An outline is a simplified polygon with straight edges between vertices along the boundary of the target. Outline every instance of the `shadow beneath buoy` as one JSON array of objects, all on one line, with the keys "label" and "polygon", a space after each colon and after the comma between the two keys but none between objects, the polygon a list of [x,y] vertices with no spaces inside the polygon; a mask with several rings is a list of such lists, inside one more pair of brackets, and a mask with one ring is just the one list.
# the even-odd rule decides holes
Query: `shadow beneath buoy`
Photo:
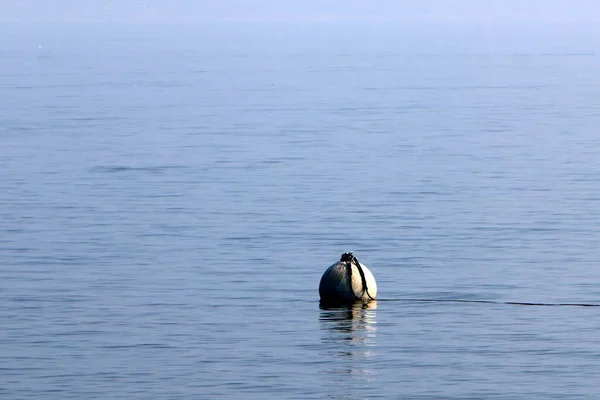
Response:
[{"label": "shadow beneath buoy", "polygon": [[356,303],[348,305],[343,305],[333,306],[320,303],[321,310],[320,319],[322,328],[324,328],[324,332],[329,333],[329,335],[325,335],[324,340],[338,342],[348,341],[353,342],[361,342],[374,344],[376,329],[376,317],[377,301],[372,301],[368,303]]},{"label": "shadow beneath buoy", "polygon": [[363,391],[370,387],[376,379],[376,374],[373,366],[376,354],[376,317],[377,301],[372,301],[366,304],[360,303],[334,307],[320,304],[321,311],[319,319],[322,332],[323,355],[327,361],[322,371],[323,377],[327,377],[329,396],[335,398],[365,398]]},{"label": "shadow beneath buoy", "polygon": [[359,324],[363,323],[366,320],[374,317],[375,313],[368,313],[367,310],[373,310],[377,309],[377,301],[372,301],[368,303],[357,302],[350,304],[330,304],[321,302],[319,306],[321,310],[320,321],[355,321]]}]

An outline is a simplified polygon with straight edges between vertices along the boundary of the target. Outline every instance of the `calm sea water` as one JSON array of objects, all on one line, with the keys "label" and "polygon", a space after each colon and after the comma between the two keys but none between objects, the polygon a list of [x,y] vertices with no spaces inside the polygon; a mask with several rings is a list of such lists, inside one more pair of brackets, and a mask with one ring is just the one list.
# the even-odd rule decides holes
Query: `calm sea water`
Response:
[{"label": "calm sea water", "polygon": [[[600,133],[600,29],[562,26],[415,26],[324,24],[227,24],[211,26],[3,25],[0,33],[0,399],[228,399],[596,399],[600,390],[600,307],[529,307],[499,304],[402,301],[409,298],[544,302],[600,302]],[[350,249],[376,274],[381,301],[367,309],[319,309],[317,287],[322,272]]]}]

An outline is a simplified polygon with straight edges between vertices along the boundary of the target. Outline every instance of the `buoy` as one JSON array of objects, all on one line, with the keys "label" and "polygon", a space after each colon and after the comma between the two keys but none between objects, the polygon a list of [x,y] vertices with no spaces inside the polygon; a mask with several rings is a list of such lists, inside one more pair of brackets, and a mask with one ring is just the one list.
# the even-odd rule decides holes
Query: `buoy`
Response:
[{"label": "buoy", "polygon": [[372,300],[375,300],[377,293],[377,285],[374,277],[368,267],[360,263],[351,251],[342,255],[340,261],[332,265],[326,270],[321,278],[319,289],[320,298],[322,304],[348,304],[358,302],[367,303]]}]

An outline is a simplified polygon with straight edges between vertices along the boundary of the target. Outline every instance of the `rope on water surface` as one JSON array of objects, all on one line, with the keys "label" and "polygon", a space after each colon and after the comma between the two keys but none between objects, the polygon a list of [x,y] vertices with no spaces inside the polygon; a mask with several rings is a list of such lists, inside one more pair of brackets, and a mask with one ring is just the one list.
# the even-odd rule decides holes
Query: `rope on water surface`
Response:
[{"label": "rope on water surface", "polygon": [[[410,302],[433,303],[469,303],[488,304],[507,305],[524,306],[567,307],[600,307],[600,303],[553,303],[531,302],[507,301],[481,300],[457,299],[435,299],[413,298],[400,298],[396,299],[377,299],[377,301],[388,302]],[[365,275],[362,266],[352,252],[342,254],[340,261],[345,263],[348,272],[349,286],[352,296],[355,301],[361,301],[365,292],[370,300],[376,300],[370,295]],[[357,296],[352,286],[352,266],[353,262],[357,267],[361,278],[362,288],[360,296]]]},{"label": "rope on water surface", "polygon": [[547,303],[527,302],[505,301],[481,300],[455,299],[433,299],[411,298],[403,298],[399,299],[379,299],[376,301],[389,301],[418,302],[439,303],[443,302],[464,303],[496,304],[527,306],[553,306],[557,307],[560,306],[567,307],[565,306],[578,307],[600,307],[600,304],[590,303]]}]

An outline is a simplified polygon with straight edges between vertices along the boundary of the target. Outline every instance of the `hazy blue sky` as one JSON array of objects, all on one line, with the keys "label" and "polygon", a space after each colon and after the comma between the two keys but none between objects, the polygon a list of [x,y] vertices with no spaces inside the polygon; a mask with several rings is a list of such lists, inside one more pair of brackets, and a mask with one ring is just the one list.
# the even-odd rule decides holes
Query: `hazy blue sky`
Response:
[{"label": "hazy blue sky", "polygon": [[139,22],[148,21],[181,21],[264,20],[286,21],[353,20],[436,21],[516,22],[600,22],[600,0],[0,0],[0,21],[123,21]]}]

